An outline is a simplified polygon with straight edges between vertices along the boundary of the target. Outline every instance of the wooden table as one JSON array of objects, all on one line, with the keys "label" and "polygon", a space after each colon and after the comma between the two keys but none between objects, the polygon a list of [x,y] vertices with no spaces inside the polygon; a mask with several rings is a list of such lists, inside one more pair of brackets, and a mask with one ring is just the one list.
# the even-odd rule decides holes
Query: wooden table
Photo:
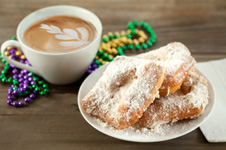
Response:
[{"label": "wooden table", "polygon": [[[132,0],[117,0],[113,1],[99,0],[56,0],[52,1],[42,0],[0,0],[0,43],[12,37],[16,32],[16,28],[21,19],[33,11],[47,6],[63,4],[74,5],[80,6],[89,9],[99,16],[103,24],[103,34],[112,31],[116,31],[125,30],[128,21],[137,20],[143,20],[149,23],[155,31],[157,36],[157,43],[150,49],[154,49],[173,41],[179,41],[188,46],[197,61],[204,61],[226,58],[226,0],[218,0],[214,1],[210,0],[190,0],[186,1],[176,0],[144,0],[140,1]],[[226,143],[211,144],[207,142],[199,128],[186,135],[176,139],[158,143],[136,143],[119,140],[105,135],[99,132],[89,125],[83,118],[78,110],[77,99],[77,94],[80,86],[84,78],[73,84],[64,86],[50,85],[51,94],[45,97],[39,97],[27,107],[21,108],[17,108],[11,107],[6,104],[7,96],[7,90],[10,85],[0,83],[0,150],[22,150],[66,150],[77,149],[86,150],[90,149],[94,150],[119,149],[129,150],[136,149],[205,149],[226,149]],[[128,55],[139,53],[135,51],[125,53]],[[3,68],[2,63],[0,67]]]}]

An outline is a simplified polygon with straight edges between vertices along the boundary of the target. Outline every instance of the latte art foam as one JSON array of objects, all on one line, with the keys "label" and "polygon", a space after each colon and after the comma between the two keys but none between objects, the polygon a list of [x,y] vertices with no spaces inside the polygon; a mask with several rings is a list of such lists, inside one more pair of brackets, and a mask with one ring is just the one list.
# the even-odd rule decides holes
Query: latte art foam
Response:
[{"label": "latte art foam", "polygon": [[72,17],[68,16],[53,16],[48,18],[47,18],[34,23],[25,31],[23,38],[24,42],[30,47],[37,50],[47,52],[57,53],[68,52],[76,50],[86,46],[93,41],[96,36],[96,31],[95,27],[91,24],[79,18]]}]

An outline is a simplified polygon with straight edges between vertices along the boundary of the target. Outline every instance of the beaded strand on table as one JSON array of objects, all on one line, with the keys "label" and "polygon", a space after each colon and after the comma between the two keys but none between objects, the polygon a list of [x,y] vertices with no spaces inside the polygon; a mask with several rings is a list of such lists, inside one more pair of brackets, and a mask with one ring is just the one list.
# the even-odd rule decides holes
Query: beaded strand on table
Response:
[{"label": "beaded strand on table", "polygon": [[[108,35],[103,35],[102,41],[100,45],[96,56],[94,60],[90,66],[89,67],[87,71],[88,74],[92,73],[94,70],[109,62],[110,62],[118,55],[119,55],[123,56],[126,49],[132,50],[133,49],[140,50],[142,47],[143,51],[149,47],[151,47],[156,40],[156,36],[153,30],[148,23],[146,23],[142,21],[138,22],[139,21],[135,21],[133,22],[129,22],[127,26],[128,30],[127,31],[115,32],[116,33],[109,32]],[[150,38],[148,40],[147,37],[148,37],[143,30],[138,29],[138,27],[146,30],[146,33],[148,33]],[[134,38],[137,36],[139,38]]]},{"label": "beaded strand on table", "polygon": [[[23,69],[19,71],[15,66],[7,63],[4,59],[2,55],[0,55],[2,61],[5,65],[4,69],[1,72],[0,78],[2,83],[12,83],[11,87],[8,90],[8,98],[7,102],[10,106],[21,107],[29,103],[32,99],[33,101],[38,93],[41,95],[45,95],[50,92],[48,86],[48,84],[44,83],[44,81],[39,79],[39,77],[35,76],[33,73]],[[4,53],[7,56],[11,59],[18,61],[27,65],[31,65],[23,54],[18,48],[12,47],[8,47]],[[7,71],[12,70],[13,77],[7,77],[6,76],[9,72]],[[24,101],[15,101],[20,97],[24,97]],[[15,36],[14,38],[13,36],[12,40],[16,40]],[[40,86],[41,87],[43,88],[41,90]]]}]

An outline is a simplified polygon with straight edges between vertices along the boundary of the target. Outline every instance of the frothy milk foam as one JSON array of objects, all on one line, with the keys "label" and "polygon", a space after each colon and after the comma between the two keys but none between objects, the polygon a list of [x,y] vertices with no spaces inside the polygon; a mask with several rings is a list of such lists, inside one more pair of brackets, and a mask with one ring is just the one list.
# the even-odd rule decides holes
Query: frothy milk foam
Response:
[{"label": "frothy milk foam", "polygon": [[30,47],[39,51],[41,51],[53,53],[61,53],[68,52],[80,49],[81,48],[86,46],[94,40],[96,36],[96,30],[94,26],[90,23],[83,20],[82,19],[70,16],[52,16],[36,22],[31,25],[25,32],[23,36],[23,39],[26,44]]}]

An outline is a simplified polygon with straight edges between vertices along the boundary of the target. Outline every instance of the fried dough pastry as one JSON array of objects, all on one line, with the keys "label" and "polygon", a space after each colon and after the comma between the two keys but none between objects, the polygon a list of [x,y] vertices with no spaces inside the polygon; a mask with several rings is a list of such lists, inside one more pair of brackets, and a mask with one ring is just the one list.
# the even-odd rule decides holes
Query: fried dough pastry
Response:
[{"label": "fried dough pastry", "polygon": [[143,114],[147,107],[152,103],[155,98],[159,96],[158,91],[163,81],[164,76],[165,72],[165,68],[161,64],[148,60],[133,58],[122,56],[118,56],[109,65],[105,71],[91,91],[85,96],[81,102],[82,108],[89,114],[109,124],[118,129],[123,129],[127,128],[138,121],[138,120]]},{"label": "fried dough pastry", "polygon": [[194,66],[195,61],[193,57],[191,56],[190,52],[187,48],[186,46],[181,43],[177,42],[175,42],[167,45],[156,50],[152,51],[136,56],[138,58],[147,59],[157,61],[162,61],[165,63],[165,67],[166,71],[163,83],[159,90],[160,96],[163,96],[171,94],[178,90],[181,86],[188,72],[192,66]]},{"label": "fried dough pastry", "polygon": [[155,100],[147,109],[144,113],[142,117],[139,119],[138,124],[143,127],[151,128],[155,128],[161,125],[178,121],[179,120],[193,118],[198,116],[203,112],[205,108],[208,103],[208,94],[207,83],[206,79],[194,71],[185,78],[185,80],[182,85],[181,89],[175,92],[174,94],[166,96],[160,98]]}]

